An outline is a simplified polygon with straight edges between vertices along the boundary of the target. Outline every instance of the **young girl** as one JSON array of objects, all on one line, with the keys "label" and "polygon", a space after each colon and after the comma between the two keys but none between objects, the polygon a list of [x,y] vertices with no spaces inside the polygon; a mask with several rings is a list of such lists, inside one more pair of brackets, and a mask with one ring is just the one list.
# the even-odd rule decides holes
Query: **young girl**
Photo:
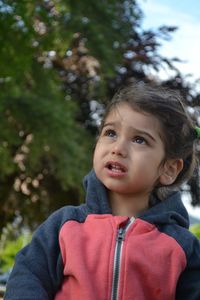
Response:
[{"label": "young girl", "polygon": [[76,207],[70,206],[62,208],[49,217],[38,229],[29,245],[19,252],[7,288],[5,300],[43,300],[48,299],[65,300],[112,300],[116,299],[127,300],[170,300],[175,299],[200,300],[200,246],[198,241],[188,230],[188,215],[182,203],[178,187],[189,178],[195,168],[195,142],[197,135],[196,130],[186,112],[181,100],[176,93],[139,83],[122,89],[115,95],[104,116],[94,154],[93,169],[86,177],[84,183],[86,191],[86,204]]}]

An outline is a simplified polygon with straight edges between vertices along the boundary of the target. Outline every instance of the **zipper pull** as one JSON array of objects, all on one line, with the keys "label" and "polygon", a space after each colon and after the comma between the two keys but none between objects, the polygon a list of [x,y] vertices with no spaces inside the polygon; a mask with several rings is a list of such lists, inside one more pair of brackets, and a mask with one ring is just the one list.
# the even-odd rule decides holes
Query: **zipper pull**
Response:
[{"label": "zipper pull", "polygon": [[131,224],[135,221],[135,218],[133,217],[131,218],[130,218],[124,227],[122,227],[118,228],[118,232],[116,240],[120,242],[124,241],[125,239],[126,232]]},{"label": "zipper pull", "polygon": [[124,227],[123,229],[122,227],[118,229],[117,240],[119,242],[125,241],[124,240],[125,236],[125,232]]}]

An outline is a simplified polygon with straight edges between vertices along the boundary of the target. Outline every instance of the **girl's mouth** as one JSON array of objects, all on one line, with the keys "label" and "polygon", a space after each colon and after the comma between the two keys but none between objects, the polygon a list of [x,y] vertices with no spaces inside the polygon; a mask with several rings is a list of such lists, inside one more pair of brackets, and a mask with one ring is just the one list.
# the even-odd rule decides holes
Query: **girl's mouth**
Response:
[{"label": "girl's mouth", "polygon": [[105,167],[111,172],[114,174],[122,175],[123,174],[127,172],[127,168],[123,165],[121,163],[117,162],[109,161],[111,162],[107,162]]}]

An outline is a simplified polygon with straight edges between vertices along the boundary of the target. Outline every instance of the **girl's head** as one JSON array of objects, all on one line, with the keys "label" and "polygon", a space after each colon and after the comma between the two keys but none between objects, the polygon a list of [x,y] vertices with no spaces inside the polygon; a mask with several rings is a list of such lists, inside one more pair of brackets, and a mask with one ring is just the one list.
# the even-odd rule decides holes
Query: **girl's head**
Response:
[{"label": "girl's head", "polygon": [[178,159],[183,161],[183,167],[171,185],[172,186],[178,186],[191,177],[195,167],[195,149],[194,142],[196,138],[196,134],[194,126],[184,107],[183,102],[180,95],[174,91],[158,87],[153,87],[143,83],[139,83],[135,84],[132,84],[122,89],[114,96],[105,113],[101,124],[100,133],[108,117],[114,109],[120,108],[120,104],[126,104],[136,112],[145,113],[154,117],[158,120],[161,132],[161,136],[164,146],[164,150],[165,154],[162,162],[163,164],[169,159]]}]

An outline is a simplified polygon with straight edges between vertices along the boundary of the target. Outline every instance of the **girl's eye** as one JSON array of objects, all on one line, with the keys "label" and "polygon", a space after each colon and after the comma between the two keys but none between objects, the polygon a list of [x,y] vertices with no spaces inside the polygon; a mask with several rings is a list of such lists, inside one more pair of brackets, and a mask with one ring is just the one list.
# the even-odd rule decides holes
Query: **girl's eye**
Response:
[{"label": "girl's eye", "polygon": [[105,136],[110,137],[111,137],[111,138],[116,136],[116,134],[115,130],[109,129],[107,129],[104,133]]},{"label": "girl's eye", "polygon": [[137,136],[138,137],[134,137],[133,142],[139,144],[147,144],[147,142],[143,137]]}]

